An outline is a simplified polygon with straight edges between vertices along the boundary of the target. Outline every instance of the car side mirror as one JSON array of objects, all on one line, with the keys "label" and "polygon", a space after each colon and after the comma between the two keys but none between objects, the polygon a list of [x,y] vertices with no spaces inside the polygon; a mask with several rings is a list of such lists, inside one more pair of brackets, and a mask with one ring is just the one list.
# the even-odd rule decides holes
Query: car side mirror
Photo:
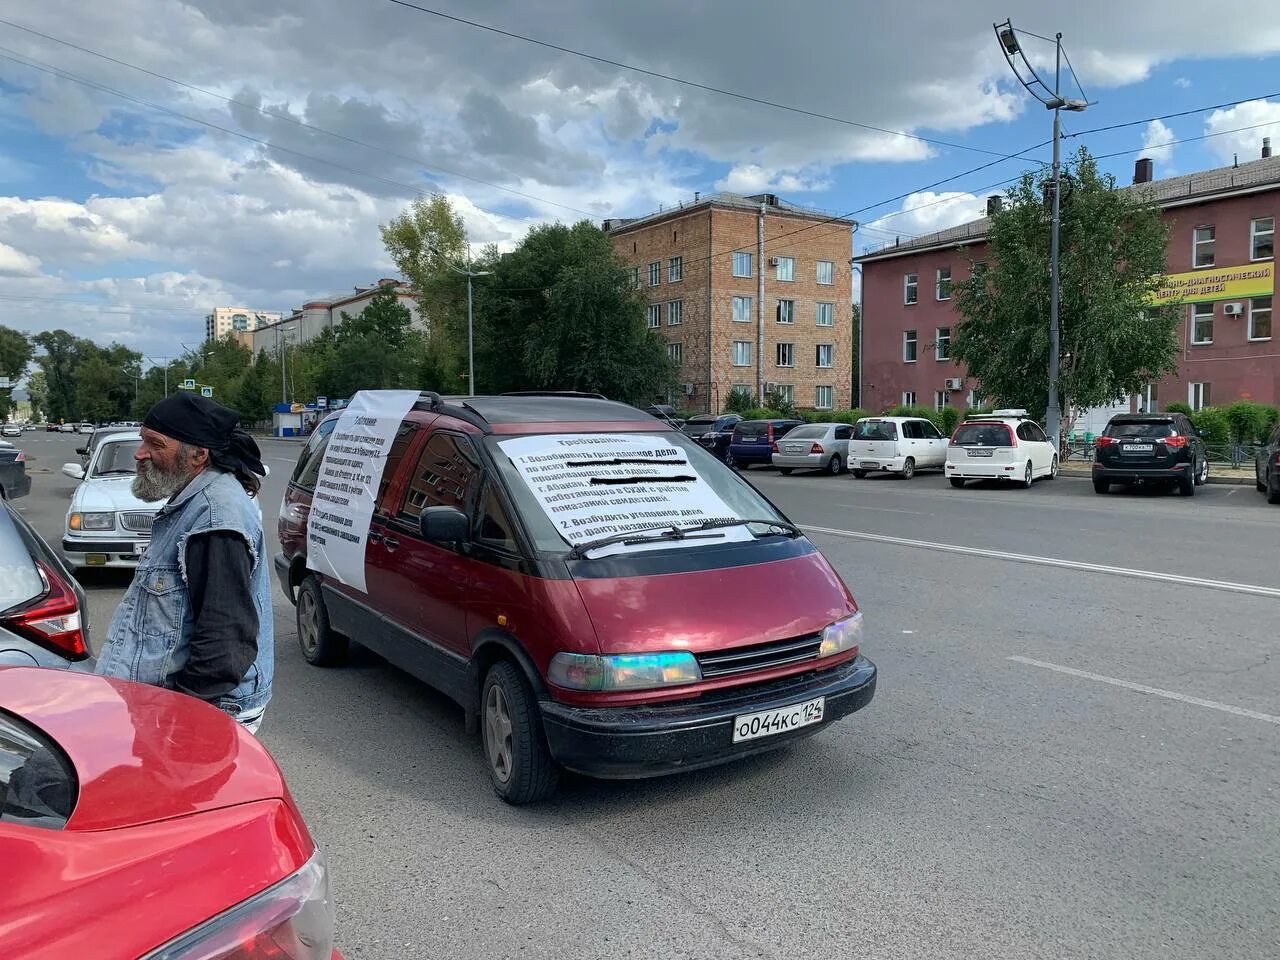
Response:
[{"label": "car side mirror", "polygon": [[61,471],[65,476],[78,481],[83,480],[85,476],[85,470],[82,465],[74,463],[66,463],[62,466]]},{"label": "car side mirror", "polygon": [[470,538],[470,522],[466,514],[454,507],[446,506],[434,506],[423,509],[419,519],[420,532],[424,539],[431,543],[444,544],[467,542]]},{"label": "car side mirror", "polygon": [[79,455],[83,456],[87,456],[88,452],[88,448],[83,446],[75,449],[75,452]]}]

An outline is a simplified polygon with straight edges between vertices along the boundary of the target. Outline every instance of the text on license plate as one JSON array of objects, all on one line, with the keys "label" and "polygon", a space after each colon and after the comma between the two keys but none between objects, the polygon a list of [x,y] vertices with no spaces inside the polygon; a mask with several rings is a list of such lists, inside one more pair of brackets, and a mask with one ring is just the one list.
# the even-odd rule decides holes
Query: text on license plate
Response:
[{"label": "text on license plate", "polygon": [[1123,446],[1123,450],[1127,452],[1151,452],[1155,449],[1153,444],[1127,444]]},{"label": "text on license plate", "polygon": [[967,450],[967,457],[984,457],[989,458],[993,456],[993,449],[977,449],[971,448]]},{"label": "text on license plate", "polygon": [[861,461],[860,466],[867,469],[878,469],[879,465],[878,461]]},{"label": "text on license plate", "polygon": [[142,542],[135,542],[133,545],[133,553],[137,556],[141,557],[146,551],[149,545],[149,541],[144,541]]},{"label": "text on license plate", "polygon": [[784,733],[821,722],[824,714],[825,697],[819,697],[815,699],[781,708],[738,716],[734,719],[733,742],[740,742]]}]

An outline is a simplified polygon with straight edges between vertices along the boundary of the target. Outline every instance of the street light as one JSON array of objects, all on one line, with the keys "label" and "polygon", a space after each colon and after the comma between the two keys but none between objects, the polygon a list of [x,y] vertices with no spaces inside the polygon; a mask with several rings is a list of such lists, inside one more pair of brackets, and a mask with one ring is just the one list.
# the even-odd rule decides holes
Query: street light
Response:
[{"label": "street light", "polygon": [[[1020,32],[1055,44],[1055,72],[1052,90],[1040,76],[1028,59],[1009,18],[1002,24],[992,24],[1003,53],[1015,76],[1028,92],[1053,112],[1052,163],[1052,189],[1050,253],[1050,345],[1048,371],[1048,394],[1046,414],[1046,431],[1056,446],[1060,443],[1061,411],[1058,388],[1060,337],[1059,246],[1061,169],[1060,164],[1061,110],[1081,112],[1091,105],[1087,100],[1066,98],[1061,94],[1061,67],[1064,56],[1060,31],[1052,39],[1025,31]],[[1068,67],[1079,89],[1080,84],[1067,57]],[[1014,60],[1016,56],[1021,63],[1022,71]]]},{"label": "street light", "polygon": [[165,361],[163,366],[164,382],[164,395],[168,396],[168,365],[175,357],[146,357],[145,359],[154,364],[161,365],[157,362],[161,360]]},{"label": "street light", "polygon": [[492,275],[492,271],[472,271],[469,251],[467,269],[462,269],[446,259],[442,253],[435,247],[430,247],[431,252],[443,261],[450,269],[459,274],[467,277],[468,337],[468,383],[470,396],[475,396],[473,316],[472,279],[476,277],[480,277]]},{"label": "street light", "polygon": [[[277,351],[280,362],[282,381],[282,404],[288,403],[286,375],[286,364],[287,336],[294,328],[292,324],[276,323],[276,330]],[[286,335],[282,343],[281,336],[282,331]]]}]

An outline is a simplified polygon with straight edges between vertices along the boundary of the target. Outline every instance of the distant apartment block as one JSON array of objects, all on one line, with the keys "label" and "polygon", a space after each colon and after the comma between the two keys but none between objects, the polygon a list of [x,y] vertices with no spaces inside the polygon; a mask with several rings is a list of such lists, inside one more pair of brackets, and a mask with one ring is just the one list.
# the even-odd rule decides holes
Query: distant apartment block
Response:
[{"label": "distant apartment block", "polygon": [[276,322],[250,331],[247,336],[236,338],[256,353],[264,349],[273,352],[283,343],[297,345],[314,339],[325,329],[340,324],[343,312],[353,316],[360,314],[382,290],[390,290],[409,311],[414,325],[423,326],[415,296],[407,283],[396,279],[384,278],[369,286],[356,286],[352,293],[335,295],[327,298],[308,301],[285,317],[275,314]]},{"label": "distant apartment block", "polygon": [[206,316],[205,339],[220,339],[231,333],[245,333],[279,321],[282,317],[282,312],[254,310],[244,307],[214,307],[211,313]]}]

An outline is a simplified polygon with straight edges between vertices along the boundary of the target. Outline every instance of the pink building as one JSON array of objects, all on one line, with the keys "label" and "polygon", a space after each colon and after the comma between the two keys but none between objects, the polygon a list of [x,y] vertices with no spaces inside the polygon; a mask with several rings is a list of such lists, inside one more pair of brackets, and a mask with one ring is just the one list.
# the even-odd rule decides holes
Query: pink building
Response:
[{"label": "pink building", "polygon": [[[1151,160],[1138,159],[1132,189],[1147,192],[1159,203],[1171,231],[1167,259],[1168,284],[1161,297],[1184,304],[1178,373],[1148,387],[1141,396],[1116,400],[1122,409],[1162,409],[1168,402],[1183,401],[1196,408],[1247,399],[1280,406],[1280,342],[1272,339],[1276,225],[1280,217],[1280,157],[1272,157],[1265,139],[1261,159],[1235,166],[1153,181]],[[986,256],[985,232],[989,221],[985,218],[866,253],[856,260],[863,266],[862,407],[879,411],[902,403],[963,408],[973,404],[975,384],[949,355],[952,333],[959,320],[950,297],[950,284],[966,280]],[[1105,420],[1113,408],[1093,412],[1093,419]],[[988,199],[988,213],[1000,198]]]}]

